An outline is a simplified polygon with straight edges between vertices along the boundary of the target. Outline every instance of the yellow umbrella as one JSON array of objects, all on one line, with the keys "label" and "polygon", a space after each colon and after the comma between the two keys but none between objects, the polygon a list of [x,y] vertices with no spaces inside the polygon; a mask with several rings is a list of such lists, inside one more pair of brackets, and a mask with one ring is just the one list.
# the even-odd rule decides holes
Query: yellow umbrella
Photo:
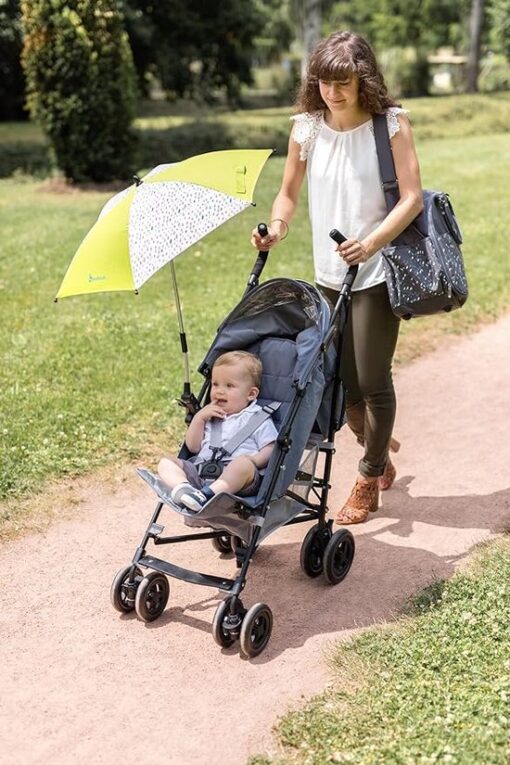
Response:
[{"label": "yellow umbrella", "polygon": [[73,295],[108,291],[127,290],[136,291],[160,268],[220,225],[252,204],[253,192],[260,173],[272,150],[227,150],[198,155],[178,163],[158,166],[143,178],[108,201],[100,214],[98,219],[79,247],[67,271],[57,294],[57,299]]}]

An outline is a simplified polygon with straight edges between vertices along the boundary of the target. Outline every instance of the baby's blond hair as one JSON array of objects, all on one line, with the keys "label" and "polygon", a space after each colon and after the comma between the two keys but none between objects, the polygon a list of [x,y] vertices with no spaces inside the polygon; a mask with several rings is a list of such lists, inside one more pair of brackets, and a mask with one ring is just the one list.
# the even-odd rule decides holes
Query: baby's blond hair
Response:
[{"label": "baby's blond hair", "polygon": [[253,386],[260,389],[262,373],[262,365],[259,359],[254,355],[245,351],[231,351],[223,354],[214,362],[213,369],[221,366],[241,364],[249,377]]}]

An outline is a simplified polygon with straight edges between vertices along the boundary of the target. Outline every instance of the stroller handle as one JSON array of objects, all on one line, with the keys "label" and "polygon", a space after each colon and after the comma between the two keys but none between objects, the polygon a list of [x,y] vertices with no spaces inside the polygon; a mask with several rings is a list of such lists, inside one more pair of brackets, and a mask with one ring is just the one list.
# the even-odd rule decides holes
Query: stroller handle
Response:
[{"label": "stroller handle", "polygon": [[[258,285],[258,281],[266,263],[270,251],[259,251],[257,259],[254,265],[247,284],[247,292],[254,288]],[[268,229],[266,224],[261,222],[257,225],[258,232],[261,237],[265,237],[268,233]]]},{"label": "stroller handle", "polygon": [[[354,264],[349,267],[342,284],[337,301],[331,316],[331,325],[324,342],[324,347],[327,348],[334,337],[335,331],[335,324],[343,306],[349,303],[351,289],[359,268],[358,264]],[[328,235],[338,244],[341,244],[348,239],[336,229],[332,229]]]},{"label": "stroller handle", "polygon": [[[357,264],[350,266],[342,284],[341,294],[348,294],[350,291],[357,274],[359,266]],[[329,236],[339,245],[348,240],[343,234],[336,229],[332,229],[329,233]]]}]

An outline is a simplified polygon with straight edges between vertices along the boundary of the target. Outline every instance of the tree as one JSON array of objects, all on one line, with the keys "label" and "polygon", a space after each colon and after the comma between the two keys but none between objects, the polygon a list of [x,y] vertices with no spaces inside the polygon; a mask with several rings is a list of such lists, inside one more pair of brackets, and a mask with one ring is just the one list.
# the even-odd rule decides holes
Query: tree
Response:
[{"label": "tree", "polygon": [[469,28],[470,32],[469,37],[469,42],[467,72],[467,92],[474,93],[478,91],[478,79],[480,67],[481,43],[482,32],[484,20],[484,10],[485,0],[472,0]]},{"label": "tree", "polygon": [[235,104],[239,103],[241,83],[252,83],[251,64],[255,49],[254,40],[262,29],[264,20],[259,4],[250,0],[223,0],[219,3],[212,3],[208,0],[128,0],[128,30],[140,77],[144,82],[151,73],[157,77],[170,97],[192,97],[212,102],[219,90],[225,92],[230,103]]},{"label": "tree", "polygon": [[24,108],[24,78],[20,60],[22,45],[21,22],[21,14],[18,0],[0,0],[0,120],[18,120],[27,118],[27,113]]},{"label": "tree", "polygon": [[297,26],[302,49],[301,73],[303,78],[306,73],[307,62],[309,55],[321,37],[322,17],[322,4],[321,0],[292,0],[291,7],[291,11]]},{"label": "tree", "polygon": [[26,73],[28,105],[32,116],[39,121],[51,144],[57,165],[68,178],[78,181],[88,180],[101,181],[129,177],[133,170],[134,138],[130,128],[135,106],[135,75],[129,43],[123,25],[122,6],[120,0],[21,0],[24,34],[23,64]]},{"label": "tree", "polygon": [[488,9],[488,20],[490,23],[492,41],[496,51],[504,54],[510,61],[510,0],[491,0]]}]

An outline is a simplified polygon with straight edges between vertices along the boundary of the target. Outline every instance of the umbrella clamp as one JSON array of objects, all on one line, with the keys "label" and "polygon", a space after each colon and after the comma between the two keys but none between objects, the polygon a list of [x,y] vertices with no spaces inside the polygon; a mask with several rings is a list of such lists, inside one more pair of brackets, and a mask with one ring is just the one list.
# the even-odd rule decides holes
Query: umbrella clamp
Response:
[{"label": "umbrella clamp", "polygon": [[201,408],[199,403],[197,399],[193,393],[183,392],[180,398],[176,400],[178,404],[186,409],[186,413],[185,420],[187,424],[192,420],[194,416]]}]

